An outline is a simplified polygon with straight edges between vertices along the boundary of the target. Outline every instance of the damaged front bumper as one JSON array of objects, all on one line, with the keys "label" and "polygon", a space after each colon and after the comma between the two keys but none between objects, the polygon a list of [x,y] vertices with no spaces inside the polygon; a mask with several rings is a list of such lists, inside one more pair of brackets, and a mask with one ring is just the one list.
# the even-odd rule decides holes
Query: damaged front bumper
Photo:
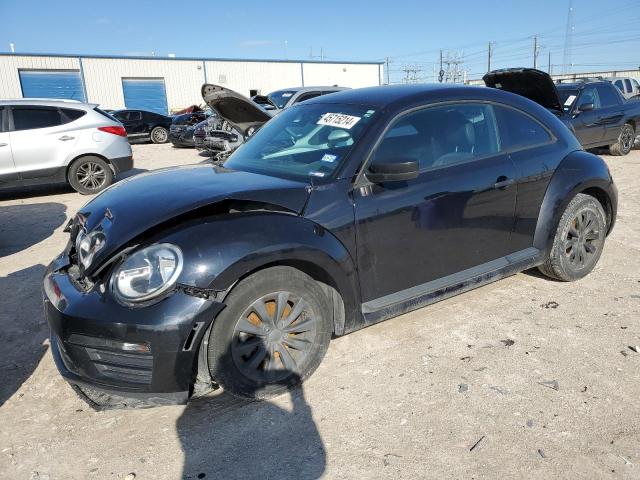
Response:
[{"label": "damaged front bumper", "polygon": [[121,305],[112,298],[108,288],[97,287],[88,292],[80,291],[66,272],[68,262],[64,254],[49,264],[44,277],[44,298],[45,314],[51,330],[51,349],[57,368],[66,380],[82,389],[88,388],[112,395],[140,400],[152,405],[186,403],[190,395],[196,371],[198,349],[206,329],[221,307],[220,303],[190,295],[179,289],[154,305],[134,308]]}]

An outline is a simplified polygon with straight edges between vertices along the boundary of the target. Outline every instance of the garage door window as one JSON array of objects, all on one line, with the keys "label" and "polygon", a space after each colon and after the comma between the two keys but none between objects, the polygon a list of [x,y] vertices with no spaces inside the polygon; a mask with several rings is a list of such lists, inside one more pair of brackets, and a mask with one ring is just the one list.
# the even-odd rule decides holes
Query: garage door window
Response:
[{"label": "garage door window", "polygon": [[19,70],[19,75],[23,98],[43,98],[70,99],[85,102],[86,98],[81,79],[79,70]]},{"label": "garage door window", "polygon": [[127,109],[144,110],[166,115],[168,111],[164,78],[123,78],[122,81],[125,104]]}]

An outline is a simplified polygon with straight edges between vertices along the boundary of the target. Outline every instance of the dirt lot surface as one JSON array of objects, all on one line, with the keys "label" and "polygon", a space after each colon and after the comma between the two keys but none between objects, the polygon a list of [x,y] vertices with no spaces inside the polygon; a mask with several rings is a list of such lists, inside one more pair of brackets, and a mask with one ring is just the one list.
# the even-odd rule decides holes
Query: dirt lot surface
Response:
[{"label": "dirt lot surface", "polygon": [[[281,479],[464,478],[640,478],[640,354],[630,348],[640,344],[640,151],[625,157],[606,157],[619,187],[620,199],[618,222],[595,271],[584,280],[571,284],[551,281],[529,271],[333,341],[323,364],[300,391],[265,402],[249,404],[220,392],[182,406],[96,412],[85,404],[58,374],[48,349],[48,329],[43,317],[39,286],[45,266],[65,245],[64,223],[87,199],[61,186],[8,192],[0,196],[0,426],[0,477],[15,479],[83,479],[276,478]],[[133,146],[138,170],[202,161],[195,151],[152,145]]]}]

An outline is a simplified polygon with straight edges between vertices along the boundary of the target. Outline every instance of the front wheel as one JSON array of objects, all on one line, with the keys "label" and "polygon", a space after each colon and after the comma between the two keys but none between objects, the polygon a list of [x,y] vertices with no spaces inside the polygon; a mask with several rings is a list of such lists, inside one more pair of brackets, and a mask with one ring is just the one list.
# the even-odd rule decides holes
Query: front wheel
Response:
[{"label": "front wheel", "polygon": [[628,154],[634,146],[635,140],[635,131],[632,125],[628,124],[624,124],[618,138],[617,142],[609,147],[609,151],[611,155],[619,156],[623,156]]},{"label": "front wheel", "polygon": [[605,213],[602,206],[595,198],[585,194],[577,194],[570,202],[560,220],[552,247],[544,264],[539,267],[542,273],[552,278],[563,281],[572,281],[580,279],[592,271],[599,259],[603,249],[607,230],[607,222]]},{"label": "front wheel", "polygon": [[68,176],[69,183],[75,190],[84,195],[95,194],[101,191],[110,185],[113,180],[113,173],[108,163],[99,157],[91,156],[86,156],[78,159],[73,163],[69,169]]},{"label": "front wheel", "polygon": [[153,128],[150,134],[151,141],[155,144],[162,144],[167,142],[168,138],[168,130],[163,127],[158,126]]},{"label": "front wheel", "polygon": [[207,361],[211,377],[226,390],[238,396],[249,398],[267,398],[293,388],[313,373],[326,353],[332,331],[330,314],[332,310],[324,292],[314,280],[298,270],[288,267],[273,267],[258,272],[241,281],[233,290],[225,301],[226,307],[214,322],[208,342]]}]

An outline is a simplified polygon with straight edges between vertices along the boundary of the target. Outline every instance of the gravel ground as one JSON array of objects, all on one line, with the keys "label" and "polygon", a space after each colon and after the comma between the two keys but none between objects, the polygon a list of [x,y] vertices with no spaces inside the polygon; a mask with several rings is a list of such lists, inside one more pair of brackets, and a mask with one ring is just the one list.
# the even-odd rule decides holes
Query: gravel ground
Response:
[{"label": "gravel ground", "polygon": [[[640,478],[640,354],[629,348],[640,344],[640,151],[625,157],[606,157],[619,187],[620,199],[618,222],[594,273],[573,284],[550,281],[533,272],[523,273],[333,341],[324,362],[301,390],[264,403],[244,402],[220,392],[181,406],[95,412],[83,402],[58,374],[48,349],[48,330],[41,310],[40,283],[45,266],[65,245],[64,223],[87,199],[62,186],[5,192],[0,199],[0,346],[0,477],[18,479],[335,478]],[[135,145],[134,155],[138,171],[202,161],[196,152],[163,145]]]}]

